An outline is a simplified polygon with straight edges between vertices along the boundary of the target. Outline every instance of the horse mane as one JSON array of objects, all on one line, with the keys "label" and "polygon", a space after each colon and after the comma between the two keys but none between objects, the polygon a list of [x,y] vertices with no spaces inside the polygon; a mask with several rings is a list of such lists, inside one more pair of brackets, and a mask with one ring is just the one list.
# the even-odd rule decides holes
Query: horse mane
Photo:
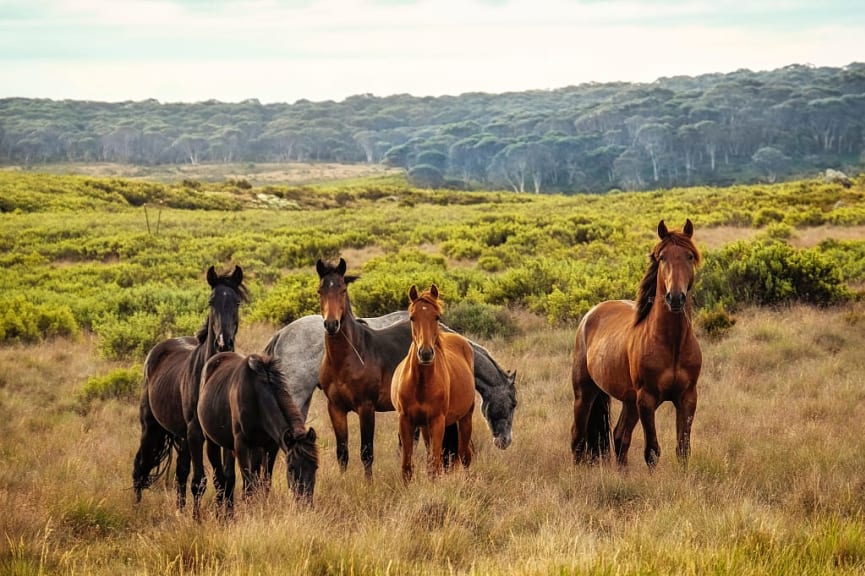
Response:
[{"label": "horse mane", "polygon": [[672,230],[655,245],[649,256],[649,265],[638,287],[636,310],[634,326],[639,325],[649,315],[656,295],[660,252],[669,245],[673,244],[687,249],[694,254],[695,265],[699,265],[701,258],[700,252],[690,237],[681,232]]},{"label": "horse mane", "polygon": [[280,360],[273,356],[263,356],[253,355],[248,364],[253,371],[264,379],[264,383],[274,396],[294,435],[299,436],[305,429],[305,422],[303,417],[293,401],[288,391],[288,386]]}]

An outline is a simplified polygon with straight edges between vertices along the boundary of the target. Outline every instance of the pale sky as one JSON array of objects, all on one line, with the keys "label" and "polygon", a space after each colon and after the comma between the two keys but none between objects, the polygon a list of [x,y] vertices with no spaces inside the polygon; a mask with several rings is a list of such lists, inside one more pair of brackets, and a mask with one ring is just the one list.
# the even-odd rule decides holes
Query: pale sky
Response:
[{"label": "pale sky", "polygon": [[795,64],[838,66],[865,61],[865,6],[861,0],[364,0],[0,0],[0,96],[109,101],[156,99],[162,102],[237,101],[257,97],[262,103],[337,100],[356,94],[433,96],[559,88],[589,82],[650,82],[660,77],[732,71],[743,68],[759,71]]}]

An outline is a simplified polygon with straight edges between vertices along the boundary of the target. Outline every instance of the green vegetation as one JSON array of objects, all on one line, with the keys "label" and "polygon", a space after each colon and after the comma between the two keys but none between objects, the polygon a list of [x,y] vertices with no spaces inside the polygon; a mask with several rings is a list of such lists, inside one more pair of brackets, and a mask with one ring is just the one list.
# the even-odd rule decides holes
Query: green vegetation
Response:
[{"label": "green vegetation", "polygon": [[348,259],[350,271],[362,277],[351,287],[353,302],[361,315],[377,315],[406,307],[408,286],[438,284],[446,299],[450,322],[485,336],[514,333],[505,322],[493,320],[505,308],[521,308],[548,319],[552,325],[574,322],[597,301],[633,297],[660,219],[679,227],[688,216],[696,222],[698,243],[711,229],[764,227],[758,237],[707,250],[695,297],[699,306],[719,306],[734,313],[740,307],[800,302],[827,305],[852,299],[865,281],[865,242],[828,239],[810,247],[793,246],[797,231],[818,226],[865,226],[864,177],[852,187],[816,181],[722,189],[705,188],[574,197],[416,190],[398,178],[386,177],[338,185],[265,187],[269,196],[292,201],[290,208],[264,207],[257,201],[263,189],[221,183],[180,185],[74,176],[53,176],[0,172],[5,213],[0,214],[3,276],[0,280],[0,342],[33,342],[43,338],[95,333],[102,356],[108,359],[141,359],[149,348],[166,336],[193,333],[203,320],[207,294],[202,272],[210,265],[226,268],[238,263],[245,269],[253,298],[245,313],[250,320],[281,324],[317,311],[313,265],[318,258],[334,259],[351,249],[361,256]]}]

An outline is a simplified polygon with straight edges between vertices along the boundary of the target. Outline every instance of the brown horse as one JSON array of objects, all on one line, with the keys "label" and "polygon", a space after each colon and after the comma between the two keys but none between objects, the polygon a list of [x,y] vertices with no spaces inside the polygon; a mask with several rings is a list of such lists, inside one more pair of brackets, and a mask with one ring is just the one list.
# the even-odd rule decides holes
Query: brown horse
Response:
[{"label": "brown horse", "polygon": [[234,458],[239,459],[243,481],[243,492],[245,498],[258,488],[268,489],[275,459],[280,448],[287,455],[286,479],[298,502],[312,504],[319,458],[314,428],[305,429],[303,417],[291,399],[279,361],[272,357],[253,354],[246,357],[230,351],[213,356],[204,366],[197,410],[198,419],[207,441],[209,459],[213,467],[218,507],[230,512],[233,507],[233,491],[235,483]]},{"label": "brown horse", "polygon": [[317,270],[320,280],[318,291],[325,332],[325,348],[319,371],[319,384],[327,398],[328,413],[335,433],[337,457],[341,470],[345,471],[348,461],[348,437],[347,412],[357,412],[360,425],[360,455],[367,478],[371,478],[374,455],[373,445],[375,426],[375,411],[394,411],[390,393],[391,379],[395,368],[406,353],[404,343],[410,340],[410,327],[408,323],[399,323],[376,331],[353,315],[346,287],[357,278],[345,275],[347,265],[341,257],[336,267],[317,260]]},{"label": "brown horse", "polygon": [[442,446],[446,425],[458,424],[458,445],[457,454],[464,467],[469,467],[472,457],[471,445],[472,419],[475,399],[474,388],[474,354],[469,341],[460,335],[442,330],[439,322],[442,312],[442,305],[436,285],[432,284],[430,289],[419,294],[415,285],[411,286],[409,312],[412,336],[412,342],[407,355],[397,367],[393,375],[391,389],[392,402],[399,415],[399,433],[402,450],[402,471],[404,482],[410,481],[413,473],[412,456],[414,430],[420,427],[428,453],[428,467],[432,475],[440,474],[442,467]]},{"label": "brown horse", "polygon": [[692,329],[690,291],[701,255],[692,240],[694,228],[689,218],[682,231],[668,230],[662,219],[657,230],[659,240],[651,252],[649,266],[639,286],[637,301],[605,301],[592,308],[582,319],[577,330],[572,371],[574,398],[574,420],[571,436],[571,448],[576,463],[609,456],[609,396],[622,401],[622,410],[613,434],[618,465],[626,465],[632,432],[638,420],[642,422],[645,439],[645,461],[651,470],[661,456],[655,425],[655,411],[662,402],[670,400],[676,408],[677,456],[682,465],[687,465],[690,448],[690,434],[697,402],[697,381],[700,375],[702,359],[700,347]]},{"label": "brown horse", "polygon": [[144,384],[139,413],[141,428],[140,447],[134,459],[133,482],[137,503],[141,498],[142,492],[164,473],[169,464],[172,446],[177,453],[175,476],[178,509],[183,510],[186,500],[186,484],[192,463],[194,469],[191,489],[194,500],[193,516],[198,519],[200,498],[206,487],[203,464],[203,437],[196,418],[190,418],[189,405],[194,413],[202,368],[208,358],[219,352],[233,350],[235,337],[239,324],[239,305],[248,298],[241,269],[238,265],[230,275],[218,275],[212,266],[207,271],[207,281],[211,288],[208,318],[196,337],[183,337],[164,340],[152,348],[144,362]]}]

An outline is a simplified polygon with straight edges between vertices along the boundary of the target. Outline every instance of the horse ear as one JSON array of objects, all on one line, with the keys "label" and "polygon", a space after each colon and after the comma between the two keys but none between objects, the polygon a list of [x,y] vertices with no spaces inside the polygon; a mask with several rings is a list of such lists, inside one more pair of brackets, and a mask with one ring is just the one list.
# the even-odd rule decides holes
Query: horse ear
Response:
[{"label": "horse ear", "polygon": [[243,272],[242,268],[238,265],[236,265],[234,271],[232,275],[232,280],[235,286],[239,286],[242,282],[243,278]]},{"label": "horse ear", "polygon": [[684,227],[683,232],[687,237],[691,238],[693,234],[694,230],[694,228],[693,224],[690,219],[686,219],[686,222]]},{"label": "horse ear", "polygon": [[291,429],[287,429],[283,435],[283,441],[287,449],[287,450],[291,450],[294,446],[296,442],[296,439]]},{"label": "horse ear", "polygon": [[325,265],[323,261],[320,259],[318,259],[316,265],[316,271],[320,278],[322,278],[325,274],[327,270]]},{"label": "horse ear", "polygon": [[664,220],[661,220],[658,225],[657,233],[659,237],[659,238],[663,240],[668,234],[668,230],[664,222]]},{"label": "horse ear", "polygon": [[418,297],[418,293],[416,285],[413,284],[410,288],[409,293],[409,297],[411,302],[414,302]]},{"label": "horse ear", "polygon": [[210,266],[207,271],[206,278],[208,283],[211,287],[215,287],[218,279],[218,276],[215,270],[214,266]]},{"label": "horse ear", "polygon": [[346,271],[347,265],[344,259],[341,257],[338,265],[336,271],[339,275],[343,276],[344,275]]},{"label": "horse ear", "polygon": [[306,438],[311,442],[315,442],[317,439],[317,435],[314,429],[314,428],[311,427],[307,429]]},{"label": "horse ear", "polygon": [[438,298],[439,296],[439,292],[437,286],[433,283],[430,288],[430,292],[431,294],[434,298]]}]

